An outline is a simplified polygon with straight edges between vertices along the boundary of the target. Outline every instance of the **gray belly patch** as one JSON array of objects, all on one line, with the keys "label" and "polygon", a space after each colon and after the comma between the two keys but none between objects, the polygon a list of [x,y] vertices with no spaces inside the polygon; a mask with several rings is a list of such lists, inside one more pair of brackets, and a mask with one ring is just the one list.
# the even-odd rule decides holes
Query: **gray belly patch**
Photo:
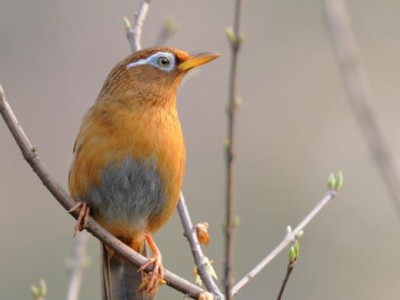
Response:
[{"label": "gray belly patch", "polygon": [[101,175],[101,180],[99,185],[90,189],[85,199],[95,212],[99,214],[108,223],[119,222],[127,223],[136,228],[145,226],[149,216],[160,212],[165,199],[163,187],[159,176],[155,168],[155,160],[144,162],[138,162],[130,158],[125,158],[119,167],[111,162],[103,171]]}]

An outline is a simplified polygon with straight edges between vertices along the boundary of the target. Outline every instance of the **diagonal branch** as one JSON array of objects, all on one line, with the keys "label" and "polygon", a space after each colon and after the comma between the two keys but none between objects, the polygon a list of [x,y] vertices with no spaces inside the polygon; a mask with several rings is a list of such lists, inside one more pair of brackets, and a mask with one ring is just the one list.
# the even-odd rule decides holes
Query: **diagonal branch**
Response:
[{"label": "diagonal branch", "polygon": [[[73,207],[76,203],[61,186],[51,176],[43,163],[39,157],[37,151],[32,145],[19,123],[9,104],[6,100],[3,89],[0,84],[0,112],[21,151],[23,156],[49,191],[56,199],[67,211]],[[89,218],[86,229],[105,244],[113,249],[117,253],[125,258],[135,265],[140,266],[147,262],[147,258],[139,254],[112,235],[97,223],[90,217]],[[195,299],[201,294],[204,290],[171,272],[165,269],[165,279],[168,285],[181,292]],[[72,214],[75,219],[79,216],[76,212]]]},{"label": "diagonal branch", "polygon": [[224,297],[213,280],[210,274],[209,269],[209,261],[204,255],[201,248],[196,235],[188,210],[186,206],[185,200],[182,191],[180,195],[180,200],[178,204],[178,211],[184,230],[186,236],[191,247],[192,254],[196,264],[199,275],[207,290],[212,293],[218,297],[218,299],[223,299]]},{"label": "diagonal branch", "polygon": [[397,208],[400,212],[400,171],[392,150],[382,131],[373,106],[370,88],[366,72],[361,60],[359,52],[359,48],[351,26],[351,20],[344,0],[324,0],[324,4],[328,31],[331,37],[342,73],[343,79],[349,95],[348,99],[358,122],[362,133],[370,149],[372,156],[377,164],[385,181]]},{"label": "diagonal branch", "polygon": [[329,202],[335,198],[337,194],[337,190],[333,189],[329,189],[326,193],[322,199],[318,203],[309,213],[297,226],[293,231],[288,232],[282,241],[263,259],[235,285],[232,289],[232,295],[236,295],[239,291],[241,289],[277,256],[281,252],[289,245],[297,240],[299,236],[304,229],[308,224]]}]

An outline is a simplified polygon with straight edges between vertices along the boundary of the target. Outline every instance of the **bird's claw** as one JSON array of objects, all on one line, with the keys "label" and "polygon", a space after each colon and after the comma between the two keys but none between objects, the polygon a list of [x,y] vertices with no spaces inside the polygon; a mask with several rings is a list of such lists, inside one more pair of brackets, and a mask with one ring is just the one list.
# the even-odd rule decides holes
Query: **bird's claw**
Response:
[{"label": "bird's claw", "polygon": [[149,267],[149,266],[153,265],[152,271],[148,273],[143,273],[142,278],[142,282],[139,288],[139,291],[143,291],[148,295],[152,296],[156,294],[158,290],[158,285],[162,285],[166,283],[164,279],[164,270],[161,259],[161,255],[158,255],[152,258],[151,258],[143,265],[139,269],[139,271],[143,271]]},{"label": "bird's claw", "polygon": [[87,224],[90,213],[90,208],[87,203],[80,201],[67,212],[71,213],[76,211],[79,210],[79,214],[77,220],[77,221],[74,227],[74,236],[79,232],[85,229],[85,228]]}]

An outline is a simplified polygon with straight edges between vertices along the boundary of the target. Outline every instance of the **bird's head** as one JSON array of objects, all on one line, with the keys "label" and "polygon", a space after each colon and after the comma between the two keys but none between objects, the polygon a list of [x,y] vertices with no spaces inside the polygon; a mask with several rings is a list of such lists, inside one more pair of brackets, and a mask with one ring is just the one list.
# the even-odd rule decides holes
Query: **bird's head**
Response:
[{"label": "bird's head", "polygon": [[189,54],[179,49],[167,47],[156,47],[142,50],[130,55],[120,62],[111,72],[105,82],[99,98],[125,98],[134,101],[153,102],[157,103],[164,100],[175,99],[178,88],[185,74],[192,69],[207,63],[219,57],[219,53],[205,53]]}]

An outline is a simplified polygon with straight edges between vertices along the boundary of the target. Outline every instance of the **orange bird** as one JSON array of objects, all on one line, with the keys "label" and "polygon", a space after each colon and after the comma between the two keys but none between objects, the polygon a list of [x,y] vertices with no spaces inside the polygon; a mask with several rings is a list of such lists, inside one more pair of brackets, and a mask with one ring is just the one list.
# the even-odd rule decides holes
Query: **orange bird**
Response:
[{"label": "orange bird", "polygon": [[[167,222],[176,208],[184,174],[185,160],[185,146],[176,105],[177,92],[183,77],[189,70],[209,62],[220,56],[216,53],[201,53],[192,55],[174,48],[161,47],[145,49],[130,55],[116,65],[108,76],[96,101],[84,117],[74,148],[74,156],[69,175],[69,192],[78,202],[70,211],[79,210],[80,214],[74,232],[83,230],[89,214],[111,233],[137,252],[144,254],[146,241],[154,255],[139,269],[106,247],[103,247],[103,261],[104,299],[111,300],[130,299],[153,299],[159,283],[163,283],[163,269],[160,252],[151,235]],[[153,266],[151,273],[147,275],[137,272],[151,265]]]}]

